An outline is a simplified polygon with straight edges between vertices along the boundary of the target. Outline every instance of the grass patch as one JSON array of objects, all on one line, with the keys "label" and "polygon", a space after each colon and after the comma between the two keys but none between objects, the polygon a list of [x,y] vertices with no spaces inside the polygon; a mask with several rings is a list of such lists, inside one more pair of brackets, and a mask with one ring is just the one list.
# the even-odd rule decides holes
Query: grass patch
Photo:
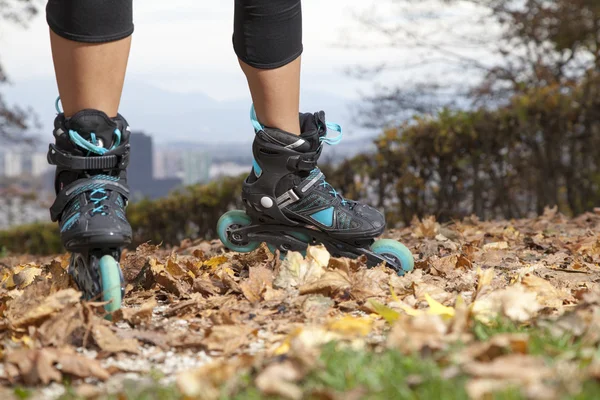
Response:
[{"label": "grass patch", "polygon": [[570,334],[566,334],[558,336],[551,333],[548,329],[537,327],[532,325],[518,324],[506,319],[497,319],[488,324],[484,324],[477,321],[473,327],[472,331],[478,341],[486,341],[498,334],[507,333],[523,333],[529,335],[528,346],[528,353],[532,355],[542,356],[546,358],[550,361],[554,361],[558,358],[580,358],[583,345],[580,339]]},{"label": "grass patch", "polygon": [[440,368],[434,360],[415,356],[406,356],[397,351],[389,350],[381,353],[363,352],[348,350],[336,350],[335,344],[331,344],[324,347],[321,359],[324,363],[324,368],[315,372],[309,376],[304,387],[316,389],[332,389],[339,392],[344,392],[361,387],[371,399],[388,399],[392,398],[401,399],[467,399],[468,397],[464,389],[465,377],[456,377],[452,379],[444,379]]},{"label": "grass patch", "polygon": [[[176,387],[175,385],[163,385],[159,382],[154,380],[150,382],[130,381],[124,381],[123,388],[119,393],[109,395],[99,396],[98,399],[105,400],[181,400],[185,398]],[[66,386],[66,390],[64,394],[57,399],[60,400],[85,400],[83,396],[78,396],[74,388],[70,386]]]}]

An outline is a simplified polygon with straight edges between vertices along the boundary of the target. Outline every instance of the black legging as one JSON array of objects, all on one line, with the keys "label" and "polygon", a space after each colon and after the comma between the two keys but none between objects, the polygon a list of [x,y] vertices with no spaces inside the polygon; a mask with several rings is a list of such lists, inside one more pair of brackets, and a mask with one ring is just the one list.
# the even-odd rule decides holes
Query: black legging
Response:
[{"label": "black legging", "polygon": [[[298,57],[302,52],[302,21],[300,0],[235,0],[233,47],[238,57],[244,62],[256,68],[271,69],[285,65]],[[58,35],[73,41],[92,43],[102,43],[122,39],[131,35],[133,31],[133,0],[49,0],[46,9],[48,26]]]}]

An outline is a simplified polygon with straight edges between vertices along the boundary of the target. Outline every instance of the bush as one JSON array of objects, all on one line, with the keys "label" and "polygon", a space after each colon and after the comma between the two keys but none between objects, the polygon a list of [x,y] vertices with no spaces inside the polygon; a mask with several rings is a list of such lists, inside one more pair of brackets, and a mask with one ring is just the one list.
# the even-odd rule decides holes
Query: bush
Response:
[{"label": "bush", "polygon": [[596,149],[600,147],[600,77],[590,74],[581,84],[571,87],[557,85],[531,89],[513,98],[510,103],[495,110],[484,109],[464,111],[443,110],[435,116],[416,118],[396,129],[390,129],[376,140],[378,152],[369,156],[362,155],[348,161],[328,177],[333,184],[343,188],[346,195],[368,201],[385,207],[391,221],[403,221],[407,223],[416,215],[434,214],[442,221],[474,214],[483,219],[498,218],[516,218],[542,213],[545,207],[557,205],[563,213],[574,215],[590,210],[600,202],[600,167]]}]

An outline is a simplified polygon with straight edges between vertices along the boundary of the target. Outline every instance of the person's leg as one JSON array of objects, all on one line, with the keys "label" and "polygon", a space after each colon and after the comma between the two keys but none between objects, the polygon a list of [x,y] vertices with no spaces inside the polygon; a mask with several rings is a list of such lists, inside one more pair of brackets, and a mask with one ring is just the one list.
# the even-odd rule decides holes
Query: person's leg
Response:
[{"label": "person's leg", "polygon": [[292,133],[296,135],[300,135],[299,112],[300,68],[300,55],[302,51],[302,24],[300,0],[235,0],[234,32],[233,41],[235,50],[247,79],[258,118],[263,125]]},{"label": "person's leg", "polygon": [[113,42],[98,44],[84,43],[68,40],[51,31],[50,36],[57,83],[65,116],[70,117],[83,109],[94,109],[105,112],[109,117],[116,117],[123,87],[131,41],[130,37]]},{"label": "person's leg", "polygon": [[117,115],[128,59],[133,29],[131,0],[49,0],[47,6],[47,21],[51,29],[51,44],[57,82],[65,116],[70,117],[83,109],[93,109],[101,111],[113,118]]}]

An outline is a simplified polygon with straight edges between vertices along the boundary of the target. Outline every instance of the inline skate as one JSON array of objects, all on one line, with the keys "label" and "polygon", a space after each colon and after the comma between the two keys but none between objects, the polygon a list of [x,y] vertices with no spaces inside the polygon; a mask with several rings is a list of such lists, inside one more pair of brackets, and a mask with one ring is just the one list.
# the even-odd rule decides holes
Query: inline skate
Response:
[{"label": "inline skate", "polygon": [[72,253],[68,271],[82,292],[85,299],[97,301],[108,301],[105,310],[110,313],[120,308],[124,292],[124,280],[119,264],[122,248],[131,242],[132,231],[125,214],[129,193],[126,177],[126,170],[129,160],[129,128],[125,119],[120,115],[110,119],[105,113],[95,110],[84,110],[67,119],[60,111],[57,100],[57,115],[54,130],[55,144],[49,144],[48,162],[56,166],[55,185],[57,196],[50,210],[52,221],[58,222],[63,246]]},{"label": "inline skate", "polygon": [[[251,119],[256,135],[253,144],[254,161],[252,171],[243,184],[242,197],[246,210],[231,210],[220,218],[217,228],[219,237],[225,246],[234,251],[247,253],[254,250],[265,241],[271,250],[279,249],[282,254],[288,251],[305,252],[308,245],[323,244],[334,257],[347,257],[354,258],[365,254],[370,267],[384,262],[401,275],[413,269],[414,261],[412,254],[402,243],[388,239],[374,240],[385,231],[385,218],[378,210],[358,202],[346,199],[329,184],[317,166],[324,144],[335,145],[341,141],[342,131],[339,125],[326,122],[324,112],[300,114],[301,133],[299,137],[281,130],[264,127],[258,121],[253,107],[251,108]],[[328,131],[337,131],[337,136],[332,138],[327,136]]]}]

